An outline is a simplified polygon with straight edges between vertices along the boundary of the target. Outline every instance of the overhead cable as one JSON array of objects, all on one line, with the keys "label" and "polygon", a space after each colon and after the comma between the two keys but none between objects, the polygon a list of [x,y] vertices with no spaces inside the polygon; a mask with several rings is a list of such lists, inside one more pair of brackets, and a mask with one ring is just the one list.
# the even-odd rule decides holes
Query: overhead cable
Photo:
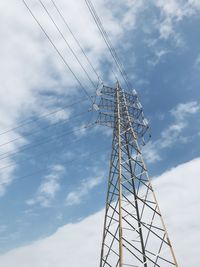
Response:
[{"label": "overhead cable", "polygon": [[[4,169],[11,168],[9,167],[14,166],[17,164],[14,162],[11,163],[0,167],[0,171]],[[41,152],[40,151],[40,156],[43,155],[49,154],[52,150],[52,149],[53,148],[49,149],[49,146],[47,150],[46,149]],[[31,157],[25,157],[25,159],[20,159],[20,164],[24,162],[28,162],[26,161],[29,160],[33,159],[33,156],[29,156]],[[77,141],[77,139],[72,138],[74,139],[69,141],[71,142],[67,142],[65,145],[71,145],[72,143],[76,143]],[[57,138],[54,143],[61,141],[59,140],[61,139]],[[70,134],[71,134],[71,132],[67,134],[64,135],[66,136]],[[90,128],[88,127],[86,128],[83,129],[86,130]],[[81,128],[77,129],[77,130],[81,130],[84,128],[79,129]],[[34,147],[30,147],[33,148],[34,150]],[[37,148],[37,145],[36,146]],[[91,156],[91,153],[90,154]]]},{"label": "overhead cable", "polygon": [[47,38],[56,51],[57,53],[60,57],[64,63],[67,68],[71,73],[76,80],[80,87],[84,92],[88,98],[91,102],[93,105],[93,100],[91,96],[88,93],[84,86],[78,78],[70,66],[65,59],[62,54],[52,40],[44,28],[34,14],[29,6],[25,0],[22,0],[22,1],[31,15]]},{"label": "overhead cable", "polygon": [[62,120],[51,124],[41,128],[42,129],[40,129],[36,131],[32,131],[26,134],[23,134],[23,135],[16,138],[10,140],[4,143],[0,144],[0,147],[5,146],[9,144],[25,138],[33,135],[37,133],[39,133],[44,130],[55,127],[55,126],[59,125],[59,126],[64,124],[69,121],[73,120],[73,119],[83,115],[89,112],[87,111],[79,113],[78,113],[74,115],[73,116],[73,117]]},{"label": "overhead cable", "polygon": [[71,34],[73,38],[77,44],[79,48],[82,52],[88,63],[97,77],[99,81],[100,79],[102,83],[102,80],[100,76],[90,60],[79,41],[71,29],[66,19],[60,10],[58,6],[55,2],[54,0],[50,0],[54,6],[59,15],[66,26],[68,30]]},{"label": "overhead cable", "polygon": [[2,132],[0,132],[0,136],[16,130],[22,127],[38,121],[41,119],[54,115],[57,113],[58,113],[70,107],[81,103],[87,100],[87,98],[81,98],[81,99],[73,103],[69,104],[66,105],[61,108],[51,112],[40,115],[40,117],[34,118],[35,119],[21,121],[20,123],[13,127],[9,128],[6,130]]},{"label": "overhead cable", "polygon": [[113,58],[120,73],[125,82],[128,89],[130,90],[130,86],[131,86],[129,81],[128,76],[118,56],[116,51],[113,46],[107,33],[94,7],[90,0],[85,0],[87,6],[100,32],[107,46],[110,53]]},{"label": "overhead cable", "polygon": [[79,64],[86,75],[88,79],[94,88],[96,88],[96,86],[94,82],[92,80],[87,71],[79,59],[74,50],[69,43],[62,32],[57,24],[53,18],[43,2],[41,1],[43,0],[38,0],[44,9],[50,19],[56,28],[60,35],[63,39],[69,49],[77,61],[78,63]]},{"label": "overhead cable", "polygon": [[[11,182],[15,182],[16,180],[20,180],[28,178],[36,174],[39,174],[44,172],[45,171],[50,170],[50,167],[45,167],[47,168],[43,168],[34,172],[32,172],[26,175],[18,177],[12,180],[14,181]],[[79,157],[78,158],[77,156],[75,159],[68,161],[65,162],[68,163],[68,164],[74,162],[81,159]],[[96,150],[98,151],[95,151],[89,154],[89,158],[92,155],[98,154],[100,151],[101,150]],[[3,185],[9,185],[9,183],[7,182],[0,182],[0,186]]]},{"label": "overhead cable", "polygon": [[20,153],[20,152],[28,150],[36,147],[41,145],[53,142],[55,142],[57,138],[59,138],[76,132],[93,126],[95,124],[93,123],[89,124],[91,125],[86,125],[76,129],[74,129],[66,133],[64,133],[57,135],[53,136],[53,139],[52,137],[47,139],[43,142],[39,142],[31,146],[26,145],[22,146],[23,147],[19,149],[21,150],[14,151],[10,153],[11,152],[8,152],[0,154],[0,161],[4,159],[8,158],[12,156]]}]

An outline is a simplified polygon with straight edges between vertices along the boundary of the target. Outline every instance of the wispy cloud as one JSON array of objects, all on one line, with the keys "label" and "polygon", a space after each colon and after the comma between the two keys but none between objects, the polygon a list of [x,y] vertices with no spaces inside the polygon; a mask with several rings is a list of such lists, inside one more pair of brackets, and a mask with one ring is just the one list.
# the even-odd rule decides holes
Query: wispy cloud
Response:
[{"label": "wispy cloud", "polygon": [[4,233],[7,229],[7,226],[5,224],[1,224],[0,227],[0,234]]},{"label": "wispy cloud", "polygon": [[157,143],[155,142],[149,141],[149,142],[143,149],[143,153],[145,157],[145,160],[149,163],[153,163],[158,161],[161,160],[161,157],[159,153],[159,148]]},{"label": "wispy cloud", "polygon": [[95,134],[95,132],[99,132],[107,137],[111,137],[113,133],[113,131],[111,127],[107,127],[100,125],[97,124],[96,126],[92,128],[92,130]]},{"label": "wispy cloud", "polygon": [[190,101],[192,102],[182,103],[178,104],[177,106],[170,111],[171,115],[173,116],[175,121],[166,128],[161,132],[161,136],[158,140],[154,142],[150,141],[146,146],[144,149],[144,154],[146,159],[149,163],[153,163],[162,159],[160,154],[163,149],[169,148],[174,144],[177,142],[181,142],[186,143],[190,140],[187,136],[181,136],[184,130],[188,125],[189,124],[188,119],[189,116],[198,113],[200,110],[200,105],[195,101]]},{"label": "wispy cloud", "polygon": [[98,172],[100,173],[96,176],[91,178],[86,179],[82,181],[80,186],[73,191],[69,192],[66,198],[66,205],[68,206],[80,204],[84,197],[89,194],[89,192],[99,185],[101,183],[102,183],[103,178],[103,174],[102,172]]},{"label": "wispy cloud", "polygon": [[199,54],[196,59],[194,65],[194,67],[199,68],[200,66],[200,54]]},{"label": "wispy cloud", "polygon": [[159,31],[160,35],[160,38],[166,40],[170,38],[174,40],[177,46],[182,46],[184,45],[184,41],[182,37],[179,32],[176,31],[176,26],[178,22],[182,21],[184,17],[188,17],[197,13],[200,9],[200,5],[198,0],[197,1],[189,0],[190,1],[171,0],[167,1],[163,0],[159,0],[155,2],[155,6],[160,9],[161,13],[161,16],[157,22],[157,27]]},{"label": "wispy cloud", "polygon": [[148,60],[148,63],[153,66],[156,66],[166,54],[167,54],[171,51],[164,49],[159,49],[161,50],[156,50],[154,54],[154,57]]},{"label": "wispy cloud", "polygon": [[54,165],[51,169],[51,173],[46,176],[45,176],[36,193],[34,198],[32,198],[26,201],[26,202],[28,205],[32,205],[39,204],[44,207],[49,207],[51,203],[55,197],[60,188],[60,180],[62,175],[65,170],[65,168],[61,165]]},{"label": "wispy cloud", "polygon": [[74,135],[79,138],[84,137],[86,135],[87,131],[87,124],[86,123],[82,123],[78,126],[74,127]]},{"label": "wispy cloud", "polygon": [[[0,168],[0,197],[4,195],[8,186],[12,184],[13,180],[15,179],[14,172],[17,167],[17,165],[15,161],[12,156],[12,153],[17,154],[20,149],[21,146],[26,144],[28,143],[26,139],[21,135],[16,132],[11,131],[5,134],[1,134],[0,139],[1,152],[0,153],[0,163],[1,161]],[[6,131],[4,130],[9,128],[4,127],[6,124],[3,123],[4,118],[0,118],[0,131],[2,133]],[[13,142],[10,140],[15,140],[17,141]],[[1,113],[1,109],[0,107],[0,111]],[[3,124],[2,128],[1,126]]]},{"label": "wispy cloud", "polygon": [[180,104],[174,109],[171,110],[171,114],[176,118],[177,122],[184,121],[187,117],[188,115],[198,113],[196,112],[200,111],[200,105],[196,102],[198,101],[193,101],[189,102]]}]

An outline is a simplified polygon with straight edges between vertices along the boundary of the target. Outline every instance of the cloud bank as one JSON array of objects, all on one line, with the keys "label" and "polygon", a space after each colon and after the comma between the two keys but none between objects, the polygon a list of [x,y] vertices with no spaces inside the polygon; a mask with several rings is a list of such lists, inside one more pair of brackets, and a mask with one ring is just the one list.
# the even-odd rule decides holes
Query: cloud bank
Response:
[{"label": "cloud bank", "polygon": [[[164,173],[160,176],[154,179],[153,183],[169,233],[180,266],[184,267],[193,266],[199,266],[200,262],[199,258],[197,257],[199,249],[200,227],[200,219],[197,215],[197,212],[200,208],[199,195],[200,157],[188,162],[180,165]],[[15,249],[1,256],[0,257],[0,267],[12,267],[16,266],[25,267],[53,267],[55,266],[60,267],[64,264],[68,266],[79,267],[93,267],[99,265],[99,259],[104,213],[102,210],[79,222],[72,224],[68,224],[60,228],[52,235],[46,238],[37,241],[27,246]]]}]

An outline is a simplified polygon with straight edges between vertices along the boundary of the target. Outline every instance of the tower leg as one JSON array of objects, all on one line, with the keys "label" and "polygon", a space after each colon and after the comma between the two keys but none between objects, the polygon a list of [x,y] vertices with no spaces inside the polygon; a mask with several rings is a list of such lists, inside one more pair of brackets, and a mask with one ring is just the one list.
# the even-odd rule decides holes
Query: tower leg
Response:
[{"label": "tower leg", "polygon": [[100,123],[105,122],[106,125],[111,124],[113,128],[113,137],[108,186],[103,234],[103,238],[100,263],[100,267],[129,267],[167,267],[178,266],[160,210],[148,174],[139,145],[138,140],[144,133],[144,127],[139,120],[143,115],[139,107],[138,99],[123,91],[117,83],[116,88],[105,88],[102,91],[102,99],[101,103],[102,109],[106,109],[111,111],[111,113],[105,112],[104,116],[100,114]]}]

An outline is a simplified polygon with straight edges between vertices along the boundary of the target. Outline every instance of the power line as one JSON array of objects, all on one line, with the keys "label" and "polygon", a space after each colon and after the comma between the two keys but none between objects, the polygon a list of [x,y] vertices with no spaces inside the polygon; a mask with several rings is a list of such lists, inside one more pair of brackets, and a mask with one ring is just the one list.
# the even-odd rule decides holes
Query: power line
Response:
[{"label": "power line", "polygon": [[130,83],[128,79],[128,76],[116,52],[104,27],[93,5],[90,0],[85,0],[87,6],[100,32],[107,46],[109,51],[115,62],[119,71],[120,71],[121,75],[124,80],[126,84],[128,89],[130,90]]},{"label": "power line", "polygon": [[[97,14],[95,9],[94,8],[94,7],[91,2],[86,0],[87,1],[85,1],[92,16],[100,32],[100,33],[102,36],[114,60],[117,65],[118,69],[119,68],[117,60],[114,53],[113,52],[112,44],[111,44],[107,34],[102,24],[100,19]],[[121,75],[122,73],[122,77],[124,78],[122,72]],[[120,71],[121,72],[121,69]],[[125,81],[126,83],[126,80]]]},{"label": "power line", "polygon": [[[58,140],[56,139],[73,133],[90,127],[94,125],[94,123],[93,123],[89,125],[86,125],[77,129],[74,129],[70,131],[69,132],[54,136],[45,140],[44,142],[39,142],[34,145],[30,146],[25,145],[19,150],[15,152],[15,150],[13,153],[7,152],[9,153],[4,153],[0,155],[0,161],[4,159],[8,158],[14,155],[18,154],[23,151],[25,151],[38,146],[49,143],[56,141]],[[1,156],[5,156],[3,157],[1,159]]]},{"label": "power line", "polygon": [[57,53],[60,57],[69,71],[71,72],[73,76],[76,80],[88,98],[92,103],[93,105],[93,100],[91,96],[90,96],[85,88],[72,69],[65,59],[62,54],[52,40],[39,21],[33,13],[29,6],[25,0],[22,0],[22,1],[29,12],[33,18],[47,38],[56,51]]},{"label": "power line", "polygon": [[[87,1],[86,2],[86,3],[91,14],[95,22],[95,23],[97,26],[100,32],[100,33],[102,36],[107,46],[109,51],[111,54],[111,55],[113,58],[114,60],[114,57],[111,49],[109,45],[107,40],[106,39],[102,29],[101,28],[95,16],[92,11],[92,9]],[[113,74],[116,80],[118,80],[117,76],[113,69],[112,70]]]},{"label": "power line", "polygon": [[22,136],[18,137],[14,139],[12,139],[4,143],[0,144],[0,147],[4,146],[19,140],[21,139],[25,139],[23,138],[26,137],[36,134],[34,133],[40,133],[40,132],[49,128],[55,127],[55,126],[59,125],[63,125],[65,122],[73,120],[73,119],[83,115],[87,113],[88,113],[88,111],[84,111],[86,112],[83,112],[76,114],[71,118],[66,119],[61,121],[56,122],[45,127],[44,127],[41,129],[40,130],[31,132],[27,134],[25,134]]},{"label": "power line", "polygon": [[[45,142],[41,142],[37,143],[37,145],[35,146],[41,145],[45,143],[47,143],[51,142],[52,139],[61,137],[67,135],[85,128],[90,127],[90,125],[85,125],[79,128],[75,129],[74,129],[68,132],[69,133],[64,133],[60,135],[61,134],[54,136],[53,136],[49,138],[45,139]],[[28,145],[30,144],[21,146],[20,151],[19,150],[15,153],[15,149],[13,152],[14,154],[18,153],[21,151],[28,150],[30,148],[34,147],[35,145],[30,146]],[[8,156],[13,155],[12,153],[12,151],[8,152],[7,152],[0,154],[0,159],[1,161],[1,156],[8,155]],[[91,125],[93,125],[92,122]],[[49,140],[51,141],[48,141]]]},{"label": "power line", "polygon": [[93,65],[89,58],[85,52],[82,46],[79,41],[74,34],[66,20],[62,13],[56,4],[54,0],[50,0],[54,6],[61,18],[66,26],[68,30],[71,34],[73,38],[82,52],[86,59],[88,63],[94,72],[98,79],[99,81],[100,79],[102,83],[102,80],[97,71]]},{"label": "power line", "polygon": [[53,115],[64,110],[69,107],[79,104],[87,100],[87,98],[83,98],[73,103],[66,105],[61,108],[51,112],[40,115],[40,116],[41,117],[30,120],[27,121],[27,120],[22,121],[17,125],[15,127],[9,128],[3,132],[0,133],[0,136],[8,133],[12,131],[14,131],[22,127],[35,122],[39,121],[40,119],[48,117]]},{"label": "power line", "polygon": [[[4,166],[0,167],[0,171],[4,169],[6,169],[12,166],[14,166],[17,164],[14,162],[9,164],[8,164]],[[45,155],[47,154],[48,154],[48,156],[50,151],[51,153],[52,149],[47,149],[47,150],[40,152],[40,157],[41,155]],[[20,158],[20,164],[23,162],[27,162],[27,160],[29,160],[33,159],[32,155],[31,157],[26,158],[22,160]],[[77,141],[77,139],[72,139],[74,140],[70,140],[70,142],[68,142],[64,145],[73,144],[71,143],[76,143]],[[57,142],[61,140],[57,139],[54,141]],[[89,129],[89,127],[84,129],[87,129],[85,130]],[[76,130],[81,130],[79,129],[78,129]],[[67,135],[66,133],[65,137]],[[91,156],[91,153],[90,154]]]},{"label": "power line", "polygon": [[[14,181],[28,178],[36,174],[41,173],[48,170],[49,169],[51,168],[49,167],[50,168],[45,168],[35,171],[36,172],[31,172],[30,174],[22,176],[22,177],[15,178],[12,182],[14,182]],[[67,163],[71,163],[76,161],[80,159],[81,158],[77,157],[75,159],[68,161],[64,162]],[[100,152],[102,150],[99,150],[95,151],[89,154],[91,155],[88,156],[94,155]],[[9,185],[9,183],[7,182],[2,182],[1,184],[0,182],[0,186],[3,185]],[[1,167],[0,170],[2,169]],[[103,149],[102,151],[104,151]]]},{"label": "power line", "polygon": [[87,71],[79,59],[71,46],[67,40],[64,35],[61,31],[57,24],[46,7],[44,3],[40,0],[38,0],[44,9],[50,19],[56,28],[60,35],[62,37],[66,44],[69,49],[77,61],[78,63],[79,64],[86,75],[88,79],[94,88],[96,88],[96,86],[89,75]]},{"label": "power line", "polygon": [[121,62],[117,53],[113,46],[109,37],[99,17],[94,7],[94,6],[90,0],[87,1],[89,2],[93,12],[105,37],[112,52],[112,54],[114,57],[114,59],[119,69],[121,74],[127,85],[128,90],[130,85],[128,76],[124,68],[122,63]]}]

